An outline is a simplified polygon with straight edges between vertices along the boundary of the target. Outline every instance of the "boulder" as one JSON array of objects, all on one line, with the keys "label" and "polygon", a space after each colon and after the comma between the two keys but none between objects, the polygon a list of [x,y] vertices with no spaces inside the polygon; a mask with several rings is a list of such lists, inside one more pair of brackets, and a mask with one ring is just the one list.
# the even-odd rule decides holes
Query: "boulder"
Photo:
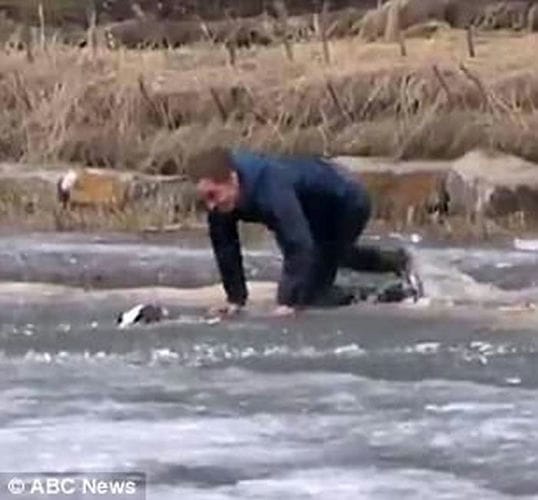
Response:
[{"label": "boulder", "polygon": [[511,226],[515,220],[526,229],[534,230],[538,229],[538,167],[534,164],[522,159],[506,154],[496,152],[492,153],[479,150],[470,152],[454,162],[447,175],[446,188],[450,201],[450,214],[455,215],[464,215],[472,219],[489,218],[500,224]]},{"label": "boulder", "polygon": [[171,21],[149,18],[137,19],[108,24],[101,29],[104,31],[109,48],[114,48],[123,47],[131,49],[142,48],[151,48],[174,47],[196,42],[204,39],[207,37],[201,24],[196,21]]},{"label": "boulder", "polygon": [[238,47],[249,47],[253,45],[268,45],[274,42],[275,37],[273,33],[272,24],[265,19],[264,16],[254,18],[234,19],[204,23],[205,29],[208,36],[214,43],[233,44]]},{"label": "boulder", "polygon": [[107,43],[110,48],[116,48],[120,46],[128,48],[156,48],[169,47],[173,48],[205,40],[217,43],[232,43],[240,47],[248,47],[255,44],[268,45],[274,41],[271,24],[267,22],[263,15],[255,18],[233,19],[205,22],[198,20],[172,21],[149,18],[135,19],[107,25],[103,29],[106,34]]},{"label": "boulder", "polygon": [[53,173],[47,170],[36,169],[30,170],[22,168],[18,165],[0,164],[0,218],[4,224],[20,219],[29,220],[35,215],[45,219],[55,210],[58,205],[56,194],[56,182],[59,177],[59,172]]},{"label": "boulder", "polygon": [[502,1],[487,5],[484,9],[484,17],[479,26],[484,29],[515,29],[519,30],[524,28],[526,24],[526,20],[529,9],[529,3],[525,0],[515,0],[511,1]]},{"label": "boulder", "polygon": [[385,41],[392,42],[398,41],[399,35],[399,30],[405,30],[412,26],[425,23],[432,20],[441,21],[445,21],[448,2],[447,0],[431,0],[427,1],[421,0],[392,0],[388,8],[387,21],[385,28],[384,35]]},{"label": "boulder", "polygon": [[191,187],[185,182],[185,178],[179,175],[173,176],[145,175],[134,172],[81,167],[76,169],[70,169],[62,173],[57,180],[57,201],[66,208],[75,209],[98,209],[102,208],[114,211],[119,211],[136,208],[141,210],[150,209],[157,204],[167,210],[174,210],[181,204],[187,202],[194,202],[194,193]]},{"label": "boulder", "polygon": [[380,9],[374,9],[367,11],[360,22],[359,38],[365,41],[370,42],[376,40],[384,35],[388,17],[388,13],[391,6],[391,2],[387,2]]},{"label": "boulder", "polygon": [[123,210],[128,199],[128,192],[130,181],[130,176],[118,173],[112,170],[108,170],[91,168],[79,168],[69,170],[58,179],[57,186],[58,200],[65,207],[76,208],[91,207]]},{"label": "boulder", "polygon": [[448,199],[445,184],[448,162],[424,161],[394,162],[378,159],[339,157],[334,160],[350,169],[359,181],[364,183],[371,195],[374,207],[374,217],[390,224],[403,225],[424,225],[437,221],[448,212]]},{"label": "boulder", "polygon": [[162,39],[163,46],[169,48],[175,48],[207,39],[207,34],[204,30],[204,26],[199,22],[194,20],[188,21],[174,21],[164,20],[166,21],[161,21]]},{"label": "boulder", "polygon": [[399,223],[406,225],[425,224],[437,219],[447,211],[448,202],[444,185],[446,174],[442,171],[430,170],[432,171],[421,171],[399,172],[394,171],[380,172],[366,172],[359,175],[359,177],[371,193],[374,205],[374,214],[377,219]]},{"label": "boulder", "polygon": [[[315,20],[313,15],[303,15],[301,16],[291,16],[287,18],[287,31],[286,35],[289,40],[297,42],[311,40],[316,32]],[[282,38],[283,33],[277,22],[273,21],[272,25],[273,35],[276,38]]]},{"label": "boulder", "polygon": [[132,48],[139,48],[145,45],[148,41],[150,37],[154,42],[158,37],[158,27],[156,22],[152,20],[131,19],[129,20],[109,24],[103,27],[107,44],[109,48],[117,48],[121,47]]},{"label": "boulder", "polygon": [[371,193],[375,208],[375,217],[391,224],[404,225],[421,225],[453,220],[477,227],[490,220],[499,228],[538,231],[538,165],[508,154],[475,149],[452,162],[434,161],[414,161],[396,162],[351,158],[338,158],[337,160],[352,169],[368,188]]},{"label": "boulder", "polygon": [[396,42],[399,37],[399,30],[404,31],[415,25],[424,25],[432,21],[444,23],[456,28],[465,28],[470,25],[475,25],[493,28],[514,28],[521,29],[525,24],[525,18],[528,26],[532,24],[530,19],[529,4],[526,0],[506,0],[502,2],[494,2],[490,0],[475,0],[471,3],[467,0],[390,0],[380,8],[369,10],[364,16],[361,22],[360,37],[367,41],[372,41],[382,37],[389,42]]},{"label": "boulder", "polygon": [[143,175],[137,172],[90,168],[81,166],[67,167],[33,168],[16,164],[0,164],[0,223],[44,229],[58,229],[91,227],[96,229],[110,227],[140,229],[160,227],[176,224],[196,208],[196,199],[193,187],[180,176]]},{"label": "boulder", "polygon": [[382,37],[387,41],[393,42],[398,40],[399,34],[399,30],[405,30],[412,26],[433,21],[445,22],[447,17],[447,10],[450,2],[454,2],[457,0],[391,0],[379,8],[368,11],[364,16],[360,24],[361,27],[359,35],[363,40],[372,41]]},{"label": "boulder", "polygon": [[433,20],[423,23],[421,23],[411,26],[403,31],[404,38],[430,38],[435,36],[440,33],[445,32],[450,29],[450,25],[448,23],[440,21]]},{"label": "boulder", "polygon": [[361,24],[360,23],[364,13],[361,9],[350,7],[349,8],[337,11],[331,11],[327,13],[325,21],[326,25],[326,32],[327,38],[341,38],[355,35],[359,33]]},{"label": "boulder", "polygon": [[528,31],[532,32],[534,31],[538,31],[538,4],[534,3],[530,8],[527,14],[527,27]]},{"label": "boulder", "polygon": [[492,3],[492,0],[474,0],[472,3],[465,0],[448,0],[445,12],[445,19],[452,27],[457,28],[464,29],[471,25],[479,25],[484,17],[484,11],[488,4]]}]

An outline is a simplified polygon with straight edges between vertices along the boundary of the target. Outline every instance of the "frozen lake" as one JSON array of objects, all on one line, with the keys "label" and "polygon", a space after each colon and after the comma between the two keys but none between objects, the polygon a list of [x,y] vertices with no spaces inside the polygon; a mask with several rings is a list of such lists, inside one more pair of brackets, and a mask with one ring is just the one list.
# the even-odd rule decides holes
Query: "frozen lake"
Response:
[{"label": "frozen lake", "polygon": [[[538,301],[538,253],[504,248],[454,248],[412,244],[429,299],[418,305],[358,305],[331,311],[310,311],[295,319],[268,319],[256,305],[246,316],[211,326],[194,321],[205,299],[216,295],[191,289],[189,301],[169,288],[183,282],[194,287],[215,280],[209,251],[183,248],[171,242],[109,241],[38,235],[0,238],[1,277],[6,283],[0,285],[0,450],[0,471],[144,471],[149,479],[147,499],[401,499],[538,498],[538,335],[538,316],[531,304]],[[167,305],[176,321],[118,331],[113,324],[118,312],[146,297]],[[270,279],[278,269],[279,259],[269,250],[252,254],[252,272],[256,278]],[[11,284],[6,281],[36,280],[78,286],[74,289]],[[148,288],[157,275],[161,289]],[[140,288],[119,291],[116,286]]]}]

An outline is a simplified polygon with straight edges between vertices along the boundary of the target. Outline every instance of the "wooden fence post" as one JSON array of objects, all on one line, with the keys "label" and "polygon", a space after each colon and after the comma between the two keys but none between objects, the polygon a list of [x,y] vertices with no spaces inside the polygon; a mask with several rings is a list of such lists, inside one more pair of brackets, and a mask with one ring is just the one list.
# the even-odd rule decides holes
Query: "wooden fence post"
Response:
[{"label": "wooden fence post", "polygon": [[26,58],[29,63],[33,63],[35,59],[33,51],[33,40],[29,17],[27,13],[24,21],[23,30],[22,36],[25,47]]},{"label": "wooden fence post", "polygon": [[97,50],[97,36],[96,32],[97,16],[95,0],[91,0],[88,10],[88,23],[87,44],[91,49],[93,57],[95,57]]},{"label": "wooden fence post", "polygon": [[472,58],[474,58],[476,54],[475,53],[474,41],[473,32],[473,28],[472,24],[469,24],[467,28],[467,43],[469,55]]},{"label": "wooden fence post", "polygon": [[323,50],[323,54],[324,60],[326,64],[330,64],[331,58],[328,37],[327,39],[328,19],[329,0],[324,0],[321,13],[320,27],[320,31]]},{"label": "wooden fence post", "polygon": [[42,0],[40,0],[38,6],[38,14],[40,26],[40,47],[42,51],[45,51],[46,47],[45,21],[45,18],[43,4]]},{"label": "wooden fence post", "polygon": [[283,42],[288,60],[292,61],[294,60],[293,47],[291,42],[288,37],[289,31],[288,18],[288,14],[287,9],[285,4],[285,0],[274,0],[274,7],[276,12],[279,25],[283,38]]}]

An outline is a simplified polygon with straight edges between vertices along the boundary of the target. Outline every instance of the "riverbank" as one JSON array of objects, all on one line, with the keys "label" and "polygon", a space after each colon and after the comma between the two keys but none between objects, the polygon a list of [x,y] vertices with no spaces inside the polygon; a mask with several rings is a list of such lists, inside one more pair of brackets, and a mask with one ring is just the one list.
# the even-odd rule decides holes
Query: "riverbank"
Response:
[{"label": "riverbank", "polygon": [[[538,36],[530,33],[477,32],[474,39],[475,57],[469,57],[465,31],[439,29],[429,38],[406,38],[406,56],[402,56],[397,44],[346,39],[330,42],[330,64],[324,62],[321,43],[294,44],[292,61],[287,59],[281,46],[238,51],[234,66],[225,51],[201,44],[170,51],[82,50],[50,45],[29,64],[22,52],[7,53],[0,63],[0,87],[4,112],[0,125],[0,178],[0,227],[27,230],[101,230],[138,232],[173,231],[203,224],[191,187],[184,179],[192,155],[217,143],[280,152],[327,154],[353,167],[370,188],[376,205],[376,226],[381,230],[423,230],[442,238],[478,240],[536,231],[535,163],[538,159],[536,128],[538,101],[538,74],[533,69]],[[122,192],[120,203],[99,193],[89,195],[79,185],[79,207],[60,207],[55,184],[71,167],[87,172],[94,166],[108,188]]]},{"label": "riverbank", "polygon": [[[374,210],[368,230],[386,234],[392,231],[420,233],[423,237],[454,242],[502,241],[524,236],[531,237],[538,231],[538,196],[537,165],[514,156],[486,150],[473,150],[452,161],[436,160],[417,160],[395,161],[389,158],[335,157],[334,161],[344,165],[367,187],[372,197]],[[17,164],[0,164],[0,231],[6,234],[33,231],[54,231],[121,232],[131,234],[168,234],[187,239],[194,234],[205,234],[205,217],[191,184],[186,177],[142,174],[134,171],[108,169],[74,168],[78,180],[69,193],[69,203],[64,206],[58,198],[57,183],[73,167],[67,164],[46,169]],[[256,225],[246,224],[241,227],[242,238],[251,243],[266,236],[266,231]]]}]

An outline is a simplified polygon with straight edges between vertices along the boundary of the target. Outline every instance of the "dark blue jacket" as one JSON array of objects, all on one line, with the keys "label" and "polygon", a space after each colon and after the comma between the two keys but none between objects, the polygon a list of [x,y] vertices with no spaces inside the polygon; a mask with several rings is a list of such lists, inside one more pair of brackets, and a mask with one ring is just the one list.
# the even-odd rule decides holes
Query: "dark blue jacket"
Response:
[{"label": "dark blue jacket", "polygon": [[263,223],[269,230],[273,231],[284,258],[282,277],[279,284],[277,299],[279,304],[298,305],[303,303],[314,264],[316,246],[335,238],[334,229],[339,218],[348,210],[362,203],[369,211],[369,199],[362,186],[324,159],[315,157],[299,157],[269,156],[242,150],[236,150],[231,153],[234,166],[239,178],[241,194],[239,204],[233,212],[224,214],[214,211],[209,213],[208,218],[210,236],[226,294],[230,303],[245,304],[248,295],[245,282],[237,224],[238,220]]}]

